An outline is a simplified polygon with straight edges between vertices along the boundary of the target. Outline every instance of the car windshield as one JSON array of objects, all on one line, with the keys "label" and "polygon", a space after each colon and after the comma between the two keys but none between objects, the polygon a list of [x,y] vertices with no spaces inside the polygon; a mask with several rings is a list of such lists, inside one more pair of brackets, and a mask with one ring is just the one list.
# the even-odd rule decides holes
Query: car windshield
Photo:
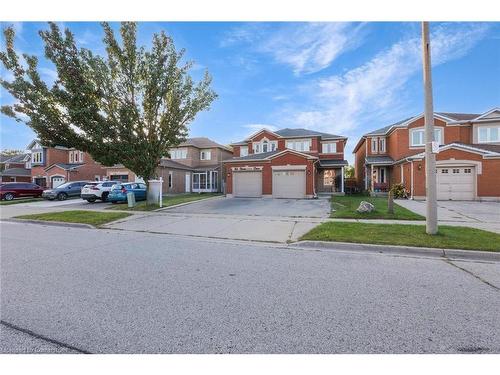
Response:
[{"label": "car windshield", "polygon": [[60,188],[65,188],[69,187],[72,183],[68,182],[66,183],[64,183],[56,187],[59,189]]},{"label": "car windshield", "polygon": [[116,184],[112,186],[111,190],[120,190],[122,189],[122,185],[120,184]]}]

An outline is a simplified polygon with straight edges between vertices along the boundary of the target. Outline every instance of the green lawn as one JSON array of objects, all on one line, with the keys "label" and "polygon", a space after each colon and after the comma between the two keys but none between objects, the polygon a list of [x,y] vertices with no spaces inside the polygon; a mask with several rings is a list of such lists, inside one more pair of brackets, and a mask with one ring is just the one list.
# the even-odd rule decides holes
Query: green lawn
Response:
[{"label": "green lawn", "polygon": [[301,240],[333,241],[342,242],[376,244],[411,246],[437,248],[449,248],[473,250],[495,251],[496,252],[500,251],[500,234],[490,232],[477,229],[463,227],[443,226],[439,226],[439,233],[434,236],[425,234],[425,226],[418,225],[398,224],[376,224],[341,222],[327,222],[316,227],[309,232],[302,236]]},{"label": "green lawn", "polygon": [[42,198],[23,198],[19,199],[15,199],[10,201],[2,200],[0,201],[0,205],[10,205],[22,203],[26,203],[40,201],[44,199]]},{"label": "green lawn", "polygon": [[79,210],[73,210],[71,211],[67,211],[48,213],[34,214],[17,216],[14,218],[23,219],[61,222],[72,223],[82,223],[97,226],[120,219],[130,216],[130,214],[121,212],[103,212]]},{"label": "green lawn", "polygon": [[[180,204],[214,197],[221,195],[218,193],[188,193],[186,194],[182,194],[171,196],[167,196],[163,197],[162,208],[163,208]],[[146,201],[137,202],[135,208],[128,208],[127,203],[121,203],[113,205],[108,208],[119,210],[149,211],[154,210],[160,208],[159,205],[153,205],[149,204],[148,205]]]},{"label": "green lawn", "polygon": [[[424,217],[394,203],[394,214],[389,214],[387,211],[387,198],[381,197],[374,197],[358,195],[347,195],[345,196],[333,196],[331,199],[331,205],[332,209],[331,218],[376,219],[385,219],[408,220],[425,220]],[[359,213],[355,210],[358,208],[361,201],[366,201],[372,203],[375,207],[374,211],[367,213]]]}]

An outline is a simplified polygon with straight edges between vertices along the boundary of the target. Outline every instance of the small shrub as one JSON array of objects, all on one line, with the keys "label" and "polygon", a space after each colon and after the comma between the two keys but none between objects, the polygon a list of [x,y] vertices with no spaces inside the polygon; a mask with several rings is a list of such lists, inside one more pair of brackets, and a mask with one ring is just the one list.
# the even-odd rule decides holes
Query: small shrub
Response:
[{"label": "small shrub", "polygon": [[399,183],[398,184],[394,184],[391,188],[391,192],[392,192],[394,198],[398,199],[399,198],[407,198],[408,195],[405,188],[403,184]]}]

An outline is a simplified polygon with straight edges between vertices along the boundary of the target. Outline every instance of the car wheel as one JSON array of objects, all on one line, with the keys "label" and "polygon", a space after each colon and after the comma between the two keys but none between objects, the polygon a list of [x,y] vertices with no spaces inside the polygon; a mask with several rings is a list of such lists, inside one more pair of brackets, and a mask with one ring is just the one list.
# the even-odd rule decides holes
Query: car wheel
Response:
[{"label": "car wheel", "polygon": [[86,202],[93,203],[97,200],[94,198],[90,198],[86,200],[88,201]]},{"label": "car wheel", "polygon": [[57,199],[61,201],[63,201],[67,199],[68,197],[66,193],[60,193],[57,195]]},{"label": "car wheel", "polygon": [[102,202],[106,202],[108,197],[108,194],[110,193],[105,193],[107,192],[103,193],[102,194],[101,198]]},{"label": "car wheel", "polygon": [[14,199],[14,194],[10,193],[6,193],[8,194],[5,194],[4,198],[6,201],[10,201]]}]

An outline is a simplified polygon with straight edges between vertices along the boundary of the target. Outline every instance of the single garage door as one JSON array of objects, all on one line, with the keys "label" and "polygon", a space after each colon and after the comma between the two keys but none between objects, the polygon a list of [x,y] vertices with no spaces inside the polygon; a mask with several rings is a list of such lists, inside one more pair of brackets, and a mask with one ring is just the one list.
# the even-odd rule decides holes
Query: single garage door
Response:
[{"label": "single garage door", "polygon": [[240,171],[233,173],[233,195],[236,197],[262,197],[262,171]]},{"label": "single garage door", "polygon": [[473,200],[475,197],[475,167],[441,167],[437,169],[437,200]]},{"label": "single garage door", "polygon": [[61,184],[65,183],[65,178],[63,177],[52,177],[52,188],[54,189],[61,185]]},{"label": "single garage door", "polygon": [[273,173],[273,197],[278,198],[304,198],[306,191],[306,176],[304,170],[274,170]]}]

